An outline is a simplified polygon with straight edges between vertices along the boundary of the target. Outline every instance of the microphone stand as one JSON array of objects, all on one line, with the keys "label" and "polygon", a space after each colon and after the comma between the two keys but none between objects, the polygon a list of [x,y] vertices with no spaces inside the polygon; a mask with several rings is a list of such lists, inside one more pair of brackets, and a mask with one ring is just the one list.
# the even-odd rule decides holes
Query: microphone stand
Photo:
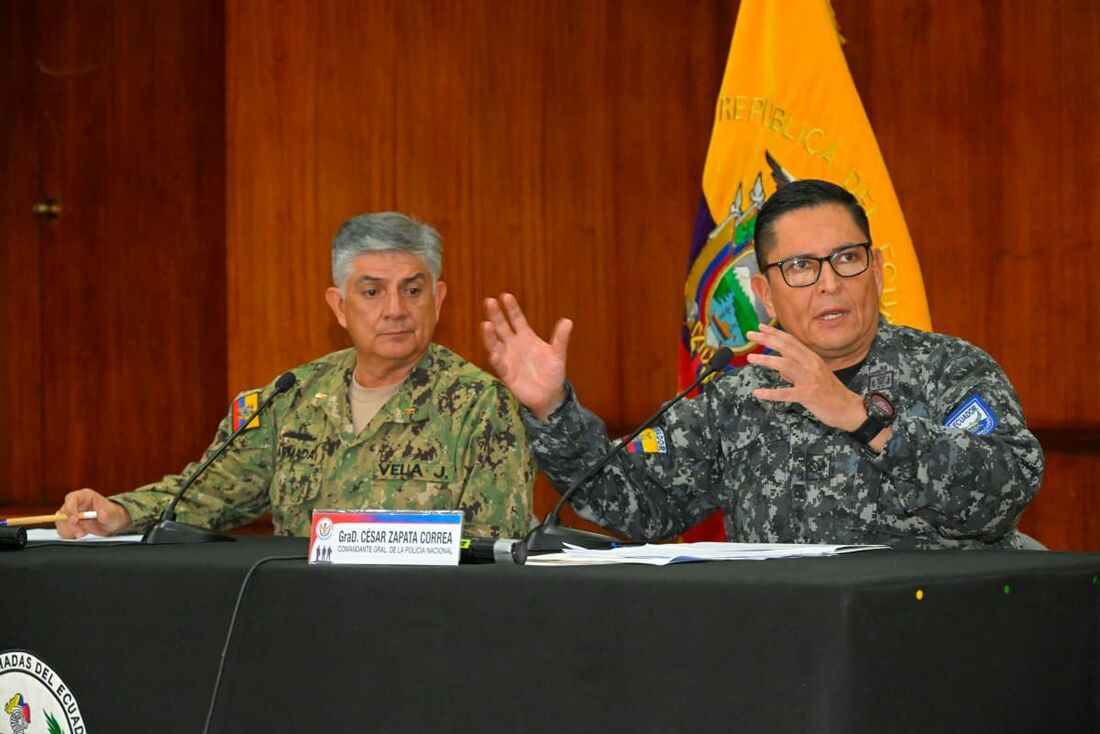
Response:
[{"label": "microphone stand", "polygon": [[175,520],[175,509],[185,493],[199,476],[225,451],[248,426],[277,396],[290,389],[296,383],[296,378],[292,372],[286,372],[277,380],[272,393],[257,408],[252,415],[245,416],[241,424],[218,449],[199,465],[176,494],[171,503],[162,515],[160,520],[143,535],[141,544],[160,544],[198,543],[235,541],[235,538],[207,529],[180,523]]},{"label": "microphone stand", "polygon": [[584,484],[640,434],[654,423],[669,409],[713,374],[725,368],[732,359],[732,350],[724,347],[716,351],[705,370],[687,387],[670,400],[666,401],[656,412],[587,470],[563,492],[555,505],[539,525],[532,529],[524,539],[528,555],[561,551],[566,543],[588,549],[608,549],[622,542],[609,536],[560,525],[560,514],[565,504],[577,491]]}]

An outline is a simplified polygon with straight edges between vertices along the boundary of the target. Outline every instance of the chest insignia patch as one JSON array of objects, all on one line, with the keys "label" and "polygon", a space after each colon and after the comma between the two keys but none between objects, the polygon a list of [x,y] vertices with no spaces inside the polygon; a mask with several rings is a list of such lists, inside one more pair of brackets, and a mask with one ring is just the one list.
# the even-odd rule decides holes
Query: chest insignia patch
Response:
[{"label": "chest insignia patch", "polygon": [[806,482],[818,482],[827,481],[831,475],[831,463],[829,455],[819,454],[807,456],[805,468]]},{"label": "chest insignia patch", "polygon": [[882,372],[870,376],[869,381],[869,389],[872,391],[881,391],[890,389],[893,384],[893,372]]}]

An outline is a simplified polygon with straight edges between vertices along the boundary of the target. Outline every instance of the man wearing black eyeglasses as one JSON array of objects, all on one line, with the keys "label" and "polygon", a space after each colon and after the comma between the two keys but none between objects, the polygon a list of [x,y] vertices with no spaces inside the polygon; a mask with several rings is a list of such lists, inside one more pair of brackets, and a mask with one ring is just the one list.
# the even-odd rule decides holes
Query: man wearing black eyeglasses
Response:
[{"label": "man wearing black eyeglasses", "polygon": [[[1043,470],[1042,448],[1026,426],[1016,393],[992,357],[961,339],[890,325],[878,314],[883,285],[883,255],[873,247],[866,214],[851,193],[829,182],[806,180],[783,185],[759,210],[754,230],[758,270],[751,287],[781,329],[764,324],[745,336],[768,349],[749,356],[750,366],[715,381],[699,398],[675,405],[656,427],[650,451],[620,455],[574,495],[572,506],[597,522],[637,539],[673,537],[721,507],[729,540],[753,542],[881,543],[901,548],[1022,548],[1030,541],[1015,529],[1021,512],[1039,487]],[[605,453],[609,444],[603,423],[579,404],[564,373],[571,322],[562,319],[548,344],[531,330],[513,296],[489,300],[483,330],[492,365],[524,407],[524,420],[537,462],[560,491]]]}]

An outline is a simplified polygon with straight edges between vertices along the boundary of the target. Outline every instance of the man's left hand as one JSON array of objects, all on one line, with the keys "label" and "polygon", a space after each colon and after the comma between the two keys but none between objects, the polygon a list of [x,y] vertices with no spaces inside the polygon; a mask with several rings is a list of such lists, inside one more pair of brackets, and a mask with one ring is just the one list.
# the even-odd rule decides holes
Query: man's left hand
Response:
[{"label": "man's left hand", "polygon": [[853,392],[840,382],[821,357],[790,334],[762,323],[759,330],[746,333],[747,338],[778,353],[769,355],[753,353],[748,356],[749,363],[774,370],[792,387],[754,390],[754,396],[762,400],[798,403],[807,409],[822,423],[844,431],[855,431],[868,417],[861,396]]}]

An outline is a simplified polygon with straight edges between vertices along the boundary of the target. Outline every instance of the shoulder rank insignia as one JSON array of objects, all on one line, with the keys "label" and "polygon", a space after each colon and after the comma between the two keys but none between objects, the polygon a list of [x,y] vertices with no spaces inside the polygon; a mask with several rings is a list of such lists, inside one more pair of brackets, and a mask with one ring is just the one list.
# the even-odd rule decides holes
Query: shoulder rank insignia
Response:
[{"label": "shoulder rank insignia", "polygon": [[947,418],[944,422],[945,426],[970,432],[976,435],[985,435],[993,432],[997,425],[997,418],[992,409],[979,394],[975,393],[961,403]]},{"label": "shoulder rank insignia", "polygon": [[247,430],[255,429],[260,427],[260,418],[256,413],[259,403],[259,390],[254,390],[239,396],[232,404],[232,422],[234,432],[247,422]]}]

